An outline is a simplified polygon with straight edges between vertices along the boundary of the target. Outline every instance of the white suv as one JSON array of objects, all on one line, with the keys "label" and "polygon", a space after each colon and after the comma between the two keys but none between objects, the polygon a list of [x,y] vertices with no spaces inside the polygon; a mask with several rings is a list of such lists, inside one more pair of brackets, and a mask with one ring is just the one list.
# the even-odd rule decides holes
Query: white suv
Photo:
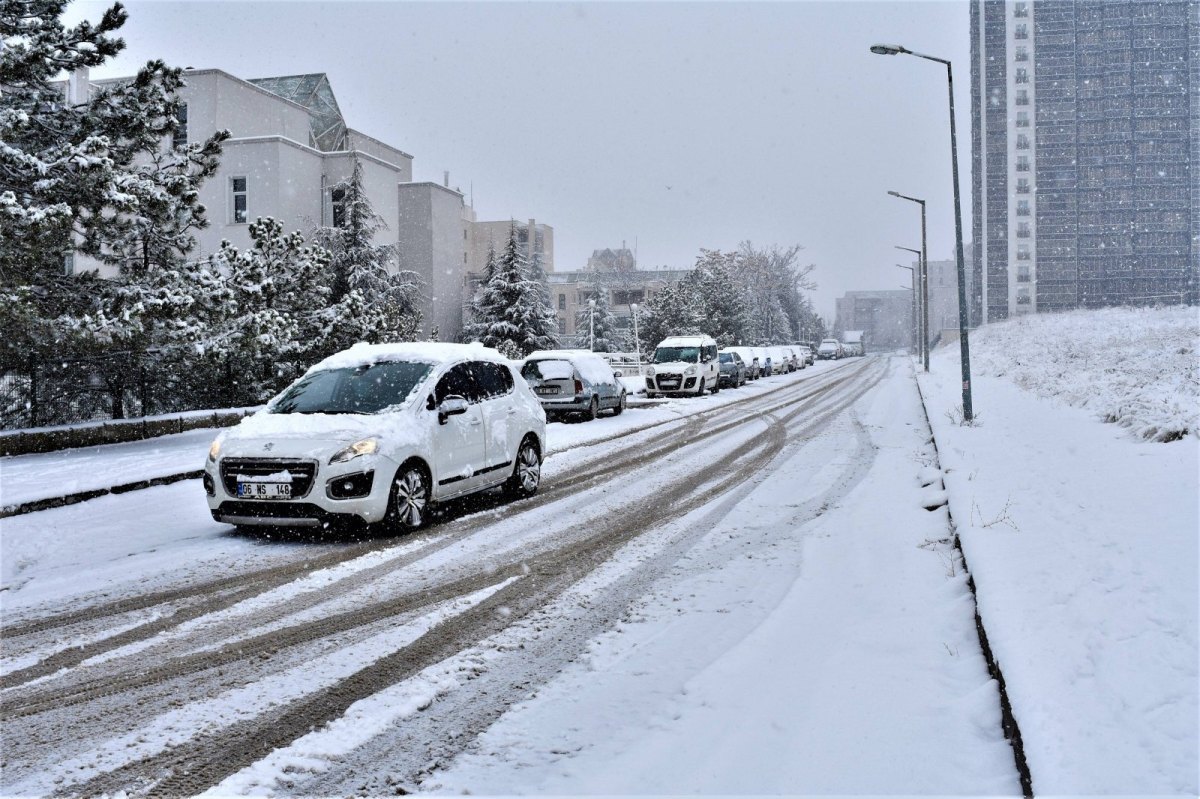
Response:
[{"label": "white suv", "polygon": [[417,343],[378,345],[358,344],[317,364],[259,412],[217,437],[210,450],[203,479],[213,519],[240,526],[320,527],[344,520],[381,523],[401,533],[423,526],[436,502],[502,485],[512,497],[530,496],[539,488],[545,438],[545,416],[536,397],[507,360],[495,350],[468,344]]},{"label": "white suv", "polygon": [[666,338],[656,347],[651,364],[645,371],[647,397],[654,397],[664,394],[701,394],[708,390],[715,395],[719,390],[719,363],[717,342],[709,336],[679,336]]}]

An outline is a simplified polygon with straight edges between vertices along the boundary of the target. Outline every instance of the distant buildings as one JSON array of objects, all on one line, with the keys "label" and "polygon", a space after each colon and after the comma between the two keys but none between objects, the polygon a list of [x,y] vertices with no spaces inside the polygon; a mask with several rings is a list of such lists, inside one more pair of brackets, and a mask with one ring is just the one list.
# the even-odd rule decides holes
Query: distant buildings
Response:
[{"label": "distant buildings", "polygon": [[1091,0],[1087,2],[1012,2],[970,0],[974,261],[980,290],[974,297],[975,320],[991,321],[1034,311],[1125,304],[1196,302],[1200,250],[1200,5],[1194,0]]},{"label": "distant buildings", "polygon": [[[197,232],[196,259],[215,253],[224,239],[241,249],[250,247],[249,223],[261,216],[281,220],[285,229],[309,233],[317,227],[337,225],[340,213],[338,185],[350,177],[355,159],[362,165],[364,186],[373,208],[388,226],[377,233],[376,242],[398,244],[399,268],[417,273],[423,281],[422,315],[425,336],[436,330],[439,340],[456,341],[463,327],[463,311],[472,294],[471,272],[492,240],[500,250],[507,241],[510,222],[476,222],[474,212],[446,175],[442,183],[412,181],[412,155],[347,126],[326,75],[320,73],[245,80],[216,69],[187,70],[177,143],[202,141],[223,128],[233,135],[224,144],[219,171],[200,187],[200,200],[208,210],[209,228]],[[531,224],[534,250],[541,252],[548,269],[553,267],[553,234],[550,226]],[[90,82],[84,69],[63,84],[77,103],[92,86],[123,81],[129,78]],[[81,259],[76,268],[113,271]],[[518,224],[522,243],[530,232]]]},{"label": "distant buildings", "polygon": [[904,290],[884,290],[880,291],[851,291],[836,299],[836,315],[832,334],[840,339],[844,331],[853,330],[862,331],[866,350],[898,348],[910,346],[912,341],[912,292]]}]

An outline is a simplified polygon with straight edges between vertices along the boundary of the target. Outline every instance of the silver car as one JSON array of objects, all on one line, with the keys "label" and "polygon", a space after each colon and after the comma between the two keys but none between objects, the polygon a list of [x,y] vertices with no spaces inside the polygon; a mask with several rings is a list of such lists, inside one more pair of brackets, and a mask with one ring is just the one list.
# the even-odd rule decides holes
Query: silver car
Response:
[{"label": "silver car", "polygon": [[570,350],[550,350],[533,352],[525,359],[520,373],[536,395],[549,420],[573,413],[594,421],[602,410],[611,410],[614,416],[622,414],[626,406],[626,389],[619,379],[622,373],[613,370],[599,354],[588,351]]}]

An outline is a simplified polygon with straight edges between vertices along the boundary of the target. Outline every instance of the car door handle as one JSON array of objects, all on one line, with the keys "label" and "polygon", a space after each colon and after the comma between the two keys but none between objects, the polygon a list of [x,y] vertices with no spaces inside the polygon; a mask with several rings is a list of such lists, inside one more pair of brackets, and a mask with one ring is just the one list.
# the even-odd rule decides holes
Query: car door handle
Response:
[{"label": "car door handle", "polygon": [[518,409],[510,407],[507,411],[507,415],[513,415],[518,413]]},{"label": "car door handle", "polygon": [[477,426],[482,424],[482,420],[478,418],[474,418],[470,420],[469,424],[473,426]]}]

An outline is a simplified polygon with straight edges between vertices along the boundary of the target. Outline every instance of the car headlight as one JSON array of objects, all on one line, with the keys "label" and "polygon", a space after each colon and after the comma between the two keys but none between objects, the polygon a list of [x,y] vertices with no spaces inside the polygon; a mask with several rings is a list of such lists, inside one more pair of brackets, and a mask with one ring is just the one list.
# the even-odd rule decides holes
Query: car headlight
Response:
[{"label": "car headlight", "polygon": [[647,366],[644,372],[645,376],[649,377],[653,377],[655,374],[654,368],[651,366]]},{"label": "car headlight", "polygon": [[697,371],[697,367],[695,365],[691,365],[685,369],[684,374],[688,376],[695,375]]},{"label": "car headlight", "polygon": [[379,444],[377,439],[372,437],[360,440],[349,445],[340,450],[331,457],[329,463],[331,464],[345,462],[363,455],[373,454],[377,452]]},{"label": "car headlight", "polygon": [[218,436],[212,443],[209,448],[208,457],[209,461],[215,462],[219,454],[223,440],[221,436]]}]

